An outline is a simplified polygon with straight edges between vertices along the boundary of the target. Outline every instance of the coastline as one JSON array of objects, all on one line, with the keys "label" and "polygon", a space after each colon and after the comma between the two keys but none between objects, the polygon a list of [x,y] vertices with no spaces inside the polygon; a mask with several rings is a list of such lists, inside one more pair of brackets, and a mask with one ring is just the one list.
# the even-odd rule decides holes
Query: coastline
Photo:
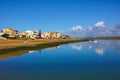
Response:
[{"label": "coastline", "polygon": [[[89,39],[84,39],[84,40],[72,38],[70,39],[46,39],[32,40],[0,40],[0,59],[7,58],[11,57],[18,56],[31,52],[38,51],[40,51],[44,49],[59,48],[60,45],[72,43],[79,42],[85,42],[91,40]],[[107,40],[105,39],[99,39],[100,40]],[[116,40],[116,39],[108,39],[111,40]],[[94,39],[94,40],[98,40],[98,39]],[[117,41],[118,40],[120,39],[117,39]]]},{"label": "coastline", "polygon": [[0,40],[0,50],[3,49],[7,49],[19,47],[28,47],[33,46],[47,44],[45,45],[52,43],[50,44],[57,43],[61,43],[74,42],[83,41],[79,39],[40,39],[38,40]]},{"label": "coastline", "polygon": [[[15,56],[19,56],[23,54],[28,53],[30,51],[34,51],[39,50],[39,51],[43,49],[49,48],[53,48],[61,45],[64,44],[72,43],[77,42],[83,42],[88,40],[73,39],[41,39],[39,40],[14,40],[0,41],[0,44],[4,44],[2,45],[0,45],[0,49],[1,47],[0,52],[0,58],[2,59],[3,58],[7,58]],[[24,44],[22,43],[27,42],[29,43]],[[13,43],[14,41],[14,45]]]}]

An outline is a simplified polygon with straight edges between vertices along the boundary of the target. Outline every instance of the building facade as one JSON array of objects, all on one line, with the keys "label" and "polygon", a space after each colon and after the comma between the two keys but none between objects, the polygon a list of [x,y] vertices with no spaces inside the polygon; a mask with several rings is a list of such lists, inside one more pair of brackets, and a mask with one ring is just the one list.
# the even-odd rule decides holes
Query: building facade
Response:
[{"label": "building facade", "polygon": [[16,30],[14,30],[10,28],[5,28],[7,29],[3,29],[2,32],[3,33],[10,35],[8,36],[10,37],[14,37],[18,36],[18,31]]},{"label": "building facade", "polygon": [[58,32],[43,32],[41,35],[42,38],[53,39],[57,39],[61,37],[61,34]]},{"label": "building facade", "polygon": [[25,31],[26,38],[31,39],[35,39],[37,37],[38,33],[37,31],[31,30],[27,30],[29,31]]}]

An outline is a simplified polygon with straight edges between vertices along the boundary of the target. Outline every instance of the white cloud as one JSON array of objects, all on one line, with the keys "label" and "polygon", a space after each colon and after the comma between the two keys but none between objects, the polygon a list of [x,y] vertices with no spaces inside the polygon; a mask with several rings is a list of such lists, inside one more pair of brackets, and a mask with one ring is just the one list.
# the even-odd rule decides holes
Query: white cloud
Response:
[{"label": "white cloud", "polygon": [[90,27],[89,26],[89,30],[92,30],[94,28]]},{"label": "white cloud", "polygon": [[99,22],[98,22],[92,26],[87,27],[89,28],[84,29],[80,26],[73,27],[68,30],[70,31],[69,34],[70,36],[75,37],[102,37],[107,36],[105,37],[112,36],[120,36],[120,24],[115,25],[115,27],[107,27],[103,21]]},{"label": "white cloud", "polygon": [[94,25],[97,27],[105,27],[105,23],[102,21],[100,22],[98,22]]},{"label": "white cloud", "polygon": [[82,26],[78,26],[70,28],[70,31],[82,31],[83,30]]}]

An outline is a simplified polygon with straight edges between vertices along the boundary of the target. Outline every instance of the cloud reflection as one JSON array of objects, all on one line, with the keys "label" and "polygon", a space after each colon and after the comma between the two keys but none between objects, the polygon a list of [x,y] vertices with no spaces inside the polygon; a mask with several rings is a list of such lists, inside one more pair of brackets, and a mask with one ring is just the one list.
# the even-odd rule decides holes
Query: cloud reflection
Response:
[{"label": "cloud reflection", "polygon": [[76,45],[72,45],[72,48],[77,50],[81,50],[82,49],[82,45],[78,44],[74,44]]},{"label": "cloud reflection", "polygon": [[71,44],[69,45],[74,49],[79,50],[79,51],[83,49],[83,47],[87,49],[85,50],[90,49],[92,50],[99,55],[103,55],[105,52],[106,51],[109,49],[113,49],[117,51],[119,54],[120,52],[120,41],[118,40],[97,40],[95,41],[83,42]]}]

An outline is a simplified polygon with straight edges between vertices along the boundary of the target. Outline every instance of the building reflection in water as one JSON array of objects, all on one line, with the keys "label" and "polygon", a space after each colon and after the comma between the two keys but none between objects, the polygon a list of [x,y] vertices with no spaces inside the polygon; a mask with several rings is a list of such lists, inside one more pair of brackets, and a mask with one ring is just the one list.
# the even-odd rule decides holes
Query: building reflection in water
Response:
[{"label": "building reflection in water", "polygon": [[57,49],[61,47],[59,46],[55,46],[53,47],[45,48],[45,50]]},{"label": "building reflection in water", "polygon": [[99,55],[103,55],[105,52],[106,51],[111,48],[118,52],[119,54],[120,52],[120,41],[118,40],[96,40],[96,41],[82,42],[71,44],[70,45],[73,49],[80,50],[82,50],[84,48],[88,49],[92,49],[94,51]]},{"label": "building reflection in water", "polygon": [[20,56],[26,54],[38,53],[41,54],[42,52],[42,50],[48,50],[60,48],[60,46],[51,46],[53,47],[45,48],[41,49],[41,48],[27,49],[20,50],[22,49],[18,50],[13,50],[7,51],[4,53],[3,54],[1,50],[2,55],[1,53],[0,55],[0,59],[2,59],[12,57]]},{"label": "building reflection in water", "polygon": [[55,46],[47,48],[41,50],[29,51],[28,54],[35,53],[36,52],[41,53],[42,50],[50,50],[60,48],[60,46]]}]

